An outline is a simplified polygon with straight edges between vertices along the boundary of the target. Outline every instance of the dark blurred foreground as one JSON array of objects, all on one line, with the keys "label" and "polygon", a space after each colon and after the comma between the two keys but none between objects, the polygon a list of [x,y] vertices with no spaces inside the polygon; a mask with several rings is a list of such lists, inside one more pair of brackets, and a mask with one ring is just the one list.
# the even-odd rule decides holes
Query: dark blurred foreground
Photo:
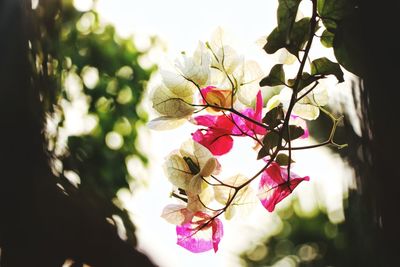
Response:
[{"label": "dark blurred foreground", "polygon": [[[78,47],[73,48],[74,42],[91,46],[97,46],[89,36],[82,41],[75,27],[76,20],[82,15],[72,12],[71,6],[63,8],[60,1],[41,1],[35,11],[31,7],[31,1],[17,0],[2,0],[0,4],[0,49],[1,53],[0,66],[0,108],[2,116],[0,130],[0,249],[0,266],[62,266],[67,259],[74,261],[73,266],[82,266],[86,264],[93,266],[154,266],[146,256],[135,250],[135,238],[133,234],[133,224],[126,223],[127,236],[125,242],[119,237],[111,216],[116,214],[126,222],[129,221],[127,213],[113,205],[110,201],[118,189],[127,186],[126,177],[110,179],[114,182],[104,181],[106,174],[86,173],[87,179],[81,178],[82,191],[67,183],[62,172],[55,176],[51,166],[54,159],[49,144],[50,137],[44,137],[45,113],[53,112],[61,91],[60,77],[64,67],[60,57],[62,44],[60,40],[60,21],[70,19],[69,24],[65,23],[64,29],[69,26],[72,32],[63,42],[70,42],[69,51],[64,52],[72,59],[77,72],[81,71],[86,57],[101,61],[103,55],[101,51],[94,56],[77,58]],[[82,172],[82,167],[76,159],[76,146],[72,144],[69,156],[70,168],[78,173]],[[86,137],[88,143],[103,139],[108,130],[103,118],[99,118],[100,133],[94,137]],[[98,152],[83,160],[97,161],[98,166],[93,171],[104,170],[102,160],[107,161],[102,153]],[[124,165],[124,159],[116,156],[130,151],[118,153],[107,151],[109,163],[119,160]],[[108,50],[117,60],[116,64],[124,65],[123,57]],[[113,65],[107,64],[108,69],[103,68],[100,72],[109,70],[113,72]],[[103,40],[104,47],[113,40],[111,34],[111,39]],[[116,165],[116,177],[123,167]],[[134,64],[134,58],[129,58],[125,61]],[[114,109],[122,112],[123,108],[118,106]],[[80,151],[88,155],[84,146]],[[123,48],[116,46],[111,48],[118,50]],[[91,96],[92,101],[96,101],[96,96]],[[101,36],[107,36],[109,29]],[[138,72],[139,79],[142,74]],[[146,75],[140,79],[146,79]]]}]

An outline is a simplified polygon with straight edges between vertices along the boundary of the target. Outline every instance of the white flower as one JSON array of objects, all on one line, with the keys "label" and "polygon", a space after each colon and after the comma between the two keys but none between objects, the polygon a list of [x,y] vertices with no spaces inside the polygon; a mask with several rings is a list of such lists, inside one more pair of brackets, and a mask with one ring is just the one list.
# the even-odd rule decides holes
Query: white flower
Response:
[{"label": "white flower", "polygon": [[[188,198],[188,209],[192,211],[204,208],[203,204],[209,203],[212,199],[212,195],[209,189],[207,189],[207,184],[204,180],[211,175],[219,172],[219,164],[208,149],[191,139],[190,139],[183,143],[179,151],[172,152],[167,158],[164,167],[165,172],[170,182],[175,186],[184,190]],[[200,197],[201,203],[199,200]]]}]

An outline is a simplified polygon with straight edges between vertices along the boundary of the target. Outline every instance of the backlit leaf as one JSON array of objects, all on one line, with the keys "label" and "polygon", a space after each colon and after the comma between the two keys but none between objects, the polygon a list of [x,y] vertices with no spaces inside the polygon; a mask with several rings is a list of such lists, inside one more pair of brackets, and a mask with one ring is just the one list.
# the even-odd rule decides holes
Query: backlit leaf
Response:
[{"label": "backlit leaf", "polygon": [[269,74],[264,78],[260,81],[260,86],[271,86],[284,85],[285,83],[285,74],[283,68],[283,64],[277,64],[273,66]]},{"label": "backlit leaf", "polygon": [[344,75],[342,70],[341,69],[339,64],[331,61],[325,57],[312,61],[311,66],[311,75],[334,75],[337,79],[339,83],[343,82],[344,80],[343,75]]}]

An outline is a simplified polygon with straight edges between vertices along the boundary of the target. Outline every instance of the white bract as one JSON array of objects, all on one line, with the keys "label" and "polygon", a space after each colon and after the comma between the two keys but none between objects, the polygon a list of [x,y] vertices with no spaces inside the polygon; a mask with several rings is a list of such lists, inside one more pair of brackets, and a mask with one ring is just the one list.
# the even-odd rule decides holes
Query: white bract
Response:
[{"label": "white bract", "polygon": [[167,221],[172,224],[179,225],[181,225],[187,222],[192,218],[193,214],[193,213],[188,210],[185,205],[179,204],[168,204],[163,210],[161,216],[163,218]]},{"label": "white bract", "polygon": [[[209,203],[212,199],[211,192],[207,188],[207,184],[204,180],[213,174],[217,174],[219,170],[219,164],[208,149],[191,139],[190,139],[183,143],[179,151],[172,152],[167,158],[164,167],[165,172],[170,182],[175,186],[184,190],[188,198],[188,209],[194,211],[204,206],[200,202],[204,204]],[[201,202],[199,200],[200,197]]]},{"label": "white bract", "polygon": [[203,87],[207,85],[207,83],[209,76],[211,64],[211,55],[210,53],[202,42],[199,42],[198,46],[193,55],[193,57],[189,57],[183,53],[181,60],[177,60],[175,65],[182,76],[187,80],[193,84],[195,84],[199,87]]},{"label": "white bract", "polygon": [[257,62],[249,60],[250,61],[245,61],[245,63],[236,70],[235,77],[238,84],[238,91],[237,89],[238,100],[243,104],[247,106],[254,106],[257,93],[261,90],[259,83],[264,76],[265,76],[263,72]]},{"label": "white bract", "polygon": [[[329,99],[327,89],[324,87],[316,87],[313,91],[308,93],[307,95],[303,96],[309,89],[309,87],[306,87],[298,93],[298,97],[303,97],[293,106],[292,114],[300,117],[307,120],[314,120],[318,118],[320,113],[320,107],[326,105]],[[267,104],[267,112],[282,103],[284,109],[287,109],[290,103],[290,100],[292,96],[292,89],[286,87],[281,90],[279,94],[271,97]]]},{"label": "white bract", "polygon": [[[251,208],[256,201],[254,197],[253,189],[248,185],[243,188],[234,196],[235,190],[233,187],[238,187],[248,181],[248,180],[245,176],[238,174],[227,179],[222,182],[232,187],[223,186],[214,186],[214,192],[215,200],[221,204],[225,206],[231,201],[230,205],[229,205],[224,214],[226,219],[231,219],[235,215],[238,210],[242,212],[247,210],[251,210]],[[232,200],[233,197],[235,198]]]},{"label": "white bract", "polygon": [[193,96],[183,96],[172,93],[166,86],[160,85],[154,91],[151,99],[153,103],[153,108],[161,114],[167,116],[174,118],[180,118],[188,116],[192,114],[195,109],[191,104],[193,101]]}]

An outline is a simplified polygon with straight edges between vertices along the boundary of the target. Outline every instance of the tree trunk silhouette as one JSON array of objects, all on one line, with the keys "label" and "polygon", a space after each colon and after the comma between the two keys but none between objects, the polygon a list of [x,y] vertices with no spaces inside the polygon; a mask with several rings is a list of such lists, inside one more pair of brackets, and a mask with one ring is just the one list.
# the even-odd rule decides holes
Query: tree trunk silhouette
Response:
[{"label": "tree trunk silhouette", "polygon": [[28,40],[32,37],[32,26],[31,1],[17,0],[2,0],[0,4],[0,49],[1,53],[0,66],[0,109],[1,115],[0,134],[0,228],[1,266],[61,266],[66,259],[73,259],[77,267],[84,263],[94,266],[154,266],[147,257],[119,238],[115,228],[102,217],[101,208],[78,192],[67,195],[57,184],[57,179],[53,176],[50,166],[50,156],[46,151],[46,144],[43,131],[44,127],[44,109],[40,87],[45,85],[35,83],[29,59],[30,53]]},{"label": "tree trunk silhouette", "polygon": [[[353,222],[353,227],[355,234],[354,245],[359,247],[359,255],[355,255],[363,264],[359,266],[397,266],[399,262],[400,215],[398,215],[400,199],[400,170],[398,165],[400,146],[398,141],[399,135],[398,119],[399,111],[399,93],[398,76],[400,72],[398,52],[398,44],[395,39],[399,32],[398,28],[397,13],[400,6],[398,2],[392,1],[383,5],[373,1],[359,1],[358,12],[358,20],[355,28],[360,32],[355,35],[362,36],[356,40],[358,49],[362,52],[363,57],[359,63],[363,68],[362,85],[354,89],[354,94],[358,105],[362,128],[362,136],[357,138],[354,134],[350,144],[350,161],[353,165],[359,180],[358,194],[350,199],[352,209],[349,212],[348,216]],[[351,218],[352,215],[359,215],[358,219]]]}]

